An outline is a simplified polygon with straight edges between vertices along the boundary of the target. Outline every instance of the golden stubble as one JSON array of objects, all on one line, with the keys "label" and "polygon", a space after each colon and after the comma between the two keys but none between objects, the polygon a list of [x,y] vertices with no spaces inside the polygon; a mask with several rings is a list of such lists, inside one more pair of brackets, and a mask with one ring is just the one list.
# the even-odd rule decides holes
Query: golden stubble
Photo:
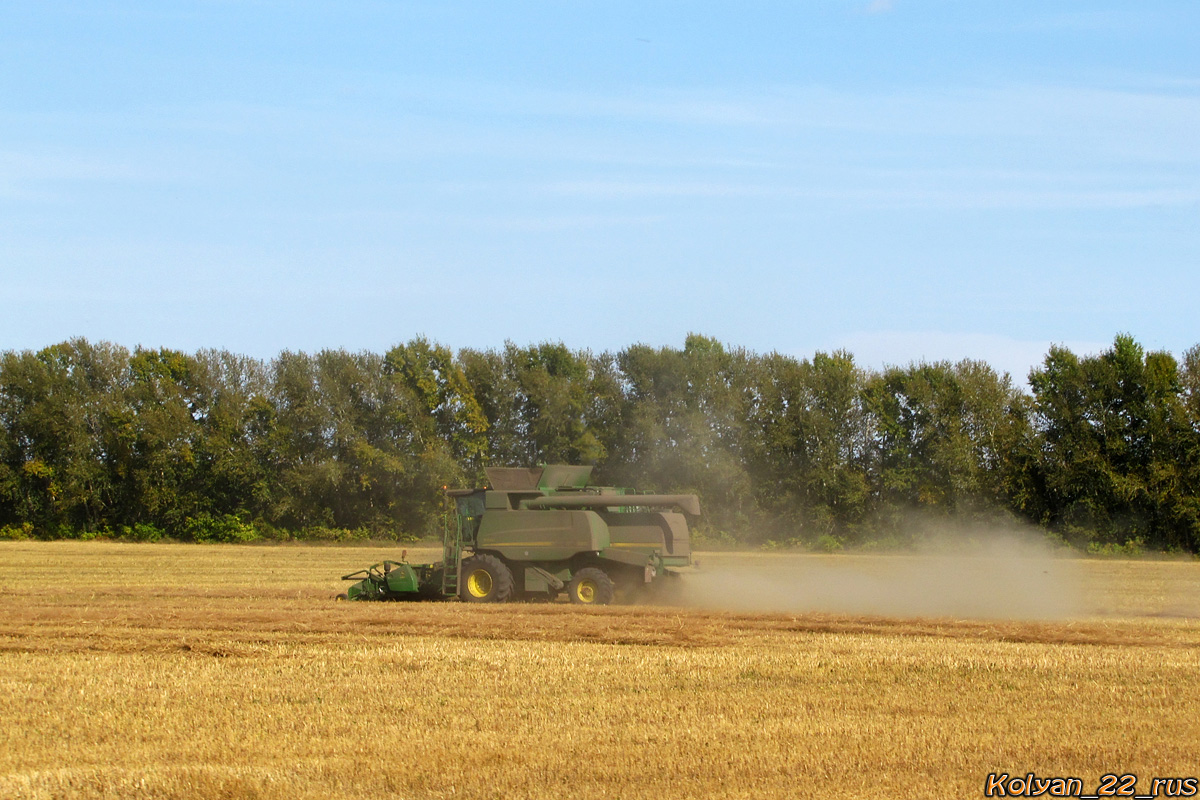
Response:
[{"label": "golden stubble", "polygon": [[[1142,594],[1129,612],[1050,621],[894,617],[816,612],[736,612],[674,607],[573,608],[565,605],[333,604],[337,576],[381,556],[368,550],[331,548],[229,548],[15,543],[0,547],[0,797],[315,798],[365,795],[420,798],[560,796],[581,797],[980,797],[988,771],[1079,776],[1090,787],[1106,772],[1159,776],[1194,775],[1200,720],[1196,689],[1200,631],[1193,618],[1142,615]],[[1191,602],[1177,572],[1196,565],[1137,563],[1128,566],[1131,594],[1165,568],[1155,601],[1184,608]],[[1113,607],[1123,569],[1105,561],[1099,607]]]}]

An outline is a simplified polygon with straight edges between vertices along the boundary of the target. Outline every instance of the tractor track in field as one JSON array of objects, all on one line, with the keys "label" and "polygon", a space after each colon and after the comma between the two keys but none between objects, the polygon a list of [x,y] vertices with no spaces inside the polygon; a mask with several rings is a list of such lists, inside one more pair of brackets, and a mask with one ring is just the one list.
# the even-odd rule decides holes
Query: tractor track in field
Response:
[{"label": "tractor track in field", "polygon": [[1017,643],[1200,648],[1200,629],[1193,620],[1158,617],[1135,619],[1088,619],[1055,622],[871,616],[824,613],[754,613],[705,610],[673,606],[617,606],[582,608],[563,603],[481,605],[458,603],[334,603],[325,592],[272,589],[221,589],[196,592],[158,586],[113,588],[79,595],[45,593],[33,597],[1,592],[0,652],[178,652],[185,655],[244,656],[283,645],[352,643],[383,638],[420,637],[686,647],[716,647],[820,635],[897,636]]}]

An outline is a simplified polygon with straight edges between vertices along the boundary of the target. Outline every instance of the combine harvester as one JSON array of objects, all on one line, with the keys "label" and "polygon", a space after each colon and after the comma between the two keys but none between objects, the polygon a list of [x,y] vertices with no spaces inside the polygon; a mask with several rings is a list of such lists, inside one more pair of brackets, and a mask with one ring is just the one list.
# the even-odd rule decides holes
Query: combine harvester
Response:
[{"label": "combine harvester", "polygon": [[592,467],[551,465],[537,468],[486,468],[490,488],[448,490],[457,511],[445,526],[442,561],[428,564],[409,564],[404,554],[401,561],[385,561],[343,577],[357,582],[338,598],[354,600],[402,600],[459,598],[468,602],[500,603],[518,600],[555,599],[564,589],[572,603],[597,605],[632,600],[678,575],[667,568],[692,566],[687,516],[700,516],[699,500],[695,495],[640,494],[624,488],[588,486]]}]

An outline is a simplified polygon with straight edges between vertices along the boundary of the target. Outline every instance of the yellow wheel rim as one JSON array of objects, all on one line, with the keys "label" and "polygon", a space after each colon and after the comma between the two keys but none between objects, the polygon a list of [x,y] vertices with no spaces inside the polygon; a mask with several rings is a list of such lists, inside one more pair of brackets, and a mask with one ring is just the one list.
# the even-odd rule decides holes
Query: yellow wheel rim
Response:
[{"label": "yellow wheel rim", "polygon": [[577,587],[576,592],[579,600],[583,603],[591,603],[595,602],[596,592],[596,587],[595,583],[589,580],[580,581]]},{"label": "yellow wheel rim", "polygon": [[468,576],[467,584],[468,590],[473,597],[480,598],[486,597],[491,593],[493,584],[491,574],[485,569],[477,569]]}]

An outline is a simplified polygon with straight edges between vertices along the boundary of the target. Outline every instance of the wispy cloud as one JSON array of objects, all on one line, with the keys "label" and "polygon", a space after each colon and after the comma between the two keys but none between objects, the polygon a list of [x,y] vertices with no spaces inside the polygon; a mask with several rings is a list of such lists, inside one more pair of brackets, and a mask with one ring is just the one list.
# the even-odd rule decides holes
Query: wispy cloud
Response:
[{"label": "wispy cloud", "polygon": [[46,201],[72,192],[82,184],[101,185],[167,183],[179,181],[184,174],[179,168],[161,164],[153,164],[117,153],[92,151],[80,148],[63,148],[51,149],[31,147],[25,150],[0,151],[0,198],[29,201]]},{"label": "wispy cloud", "polygon": [[631,122],[664,126],[663,136],[672,136],[669,126],[681,131],[749,137],[804,135],[808,133],[871,134],[891,137],[935,137],[940,145],[950,136],[992,142],[1008,138],[1019,146],[1035,140],[1040,152],[1062,147],[1072,152],[1107,150],[1159,159],[1187,157],[1200,163],[1200,149],[1191,133],[1200,128],[1200,99],[1194,85],[1174,80],[1167,89],[1162,81],[1147,79],[1140,88],[1128,82],[1121,91],[1100,87],[1053,85],[1015,85],[984,87],[942,87],[882,93],[782,85],[746,90],[657,88],[643,90],[629,97],[596,92],[549,91],[530,87],[462,84],[427,87],[426,93],[406,99],[414,122],[455,119],[470,111],[474,119],[487,119],[489,136],[513,126],[524,130],[555,131],[557,120],[587,120],[589,136],[605,130],[604,125]]},{"label": "wispy cloud", "polygon": [[[1165,208],[1200,204],[1200,188],[1131,188],[1107,185],[1067,187],[1076,177],[1066,173],[1050,177],[1057,180],[1011,180],[994,176],[989,180],[986,172],[960,174],[955,186],[942,184],[936,171],[926,174],[914,171],[902,179],[889,172],[816,176],[806,176],[806,184],[692,180],[686,178],[649,181],[632,177],[577,180],[547,183],[536,189],[554,196],[615,200],[646,198],[671,198],[772,199],[836,205],[864,209],[1011,209],[1034,210]],[[845,186],[848,177],[858,185]]]},{"label": "wispy cloud", "polygon": [[893,10],[894,6],[893,0],[873,0],[866,8],[867,13],[872,14],[880,14],[889,12]]},{"label": "wispy cloud", "polygon": [[[1200,203],[1200,149],[1192,132],[1200,129],[1200,96],[1186,87],[1113,90],[1047,86],[1018,86],[882,95],[805,87],[775,87],[737,96],[721,90],[654,90],[633,98],[594,93],[456,85],[446,92],[412,93],[405,115],[381,118],[357,108],[335,116],[309,108],[232,105],[165,108],[119,119],[64,112],[54,119],[55,128],[94,130],[109,144],[53,150],[30,140],[0,152],[0,198],[46,199],[83,184],[201,184],[238,190],[267,169],[244,154],[269,150],[274,165],[304,165],[296,174],[337,171],[340,185],[355,179],[374,184],[385,174],[414,191],[460,197],[463,180],[480,196],[537,202],[552,197],[605,202],[643,198],[767,198],[879,208],[1075,209],[1177,207]],[[0,129],[20,130],[28,120],[0,114]],[[562,209],[568,217],[584,219],[596,209]],[[625,213],[639,218],[647,209],[637,207]],[[213,159],[216,152],[241,155]]]}]

